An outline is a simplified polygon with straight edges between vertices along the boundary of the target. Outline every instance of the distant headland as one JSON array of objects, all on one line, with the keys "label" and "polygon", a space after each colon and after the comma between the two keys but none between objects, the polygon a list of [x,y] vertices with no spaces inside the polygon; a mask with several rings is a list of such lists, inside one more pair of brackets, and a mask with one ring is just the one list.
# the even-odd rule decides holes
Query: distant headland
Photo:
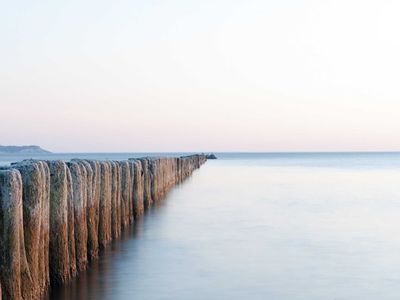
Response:
[{"label": "distant headland", "polygon": [[40,147],[36,145],[15,146],[4,146],[0,145],[0,154],[47,154],[52,152],[45,150]]}]

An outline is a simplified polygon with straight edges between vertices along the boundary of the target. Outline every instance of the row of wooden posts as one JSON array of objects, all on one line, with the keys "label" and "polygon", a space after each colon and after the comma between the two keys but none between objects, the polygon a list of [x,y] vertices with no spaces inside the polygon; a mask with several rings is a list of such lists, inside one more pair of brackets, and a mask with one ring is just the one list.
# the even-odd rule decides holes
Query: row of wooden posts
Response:
[{"label": "row of wooden posts", "polygon": [[180,157],[131,159],[124,161],[72,160],[68,162],[27,160],[0,169],[0,272],[1,294],[4,299],[40,299],[50,287],[64,284],[81,271],[85,270],[90,262],[98,257],[99,250],[107,246],[111,241],[120,237],[122,230],[131,224],[156,202],[161,200],[170,189],[188,177],[207,160],[205,155],[193,155]]}]

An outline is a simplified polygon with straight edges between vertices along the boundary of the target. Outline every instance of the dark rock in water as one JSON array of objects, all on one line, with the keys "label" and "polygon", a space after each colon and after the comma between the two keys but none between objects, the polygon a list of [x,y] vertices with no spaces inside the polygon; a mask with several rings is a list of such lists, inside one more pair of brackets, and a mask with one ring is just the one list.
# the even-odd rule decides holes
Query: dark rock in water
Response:
[{"label": "dark rock in water", "polygon": [[216,154],[210,154],[206,155],[206,158],[209,159],[216,159],[218,158],[214,155]]}]

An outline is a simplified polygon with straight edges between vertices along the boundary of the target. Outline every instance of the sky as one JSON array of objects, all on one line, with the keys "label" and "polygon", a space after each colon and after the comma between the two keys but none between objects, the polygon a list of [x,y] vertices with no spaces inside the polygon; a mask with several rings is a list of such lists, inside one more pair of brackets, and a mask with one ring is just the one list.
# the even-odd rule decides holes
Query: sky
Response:
[{"label": "sky", "polygon": [[55,152],[230,151],[400,151],[400,2],[385,0],[241,0],[158,0],[138,1],[132,0],[0,1],[0,145],[36,144]]}]

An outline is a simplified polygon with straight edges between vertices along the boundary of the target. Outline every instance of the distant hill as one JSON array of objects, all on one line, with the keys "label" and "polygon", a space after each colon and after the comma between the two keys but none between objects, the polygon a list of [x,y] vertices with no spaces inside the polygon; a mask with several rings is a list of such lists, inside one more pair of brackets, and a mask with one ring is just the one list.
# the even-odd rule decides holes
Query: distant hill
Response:
[{"label": "distant hill", "polygon": [[52,153],[48,151],[43,149],[40,147],[35,145],[19,146],[1,146],[0,144],[0,154],[41,154]]}]

